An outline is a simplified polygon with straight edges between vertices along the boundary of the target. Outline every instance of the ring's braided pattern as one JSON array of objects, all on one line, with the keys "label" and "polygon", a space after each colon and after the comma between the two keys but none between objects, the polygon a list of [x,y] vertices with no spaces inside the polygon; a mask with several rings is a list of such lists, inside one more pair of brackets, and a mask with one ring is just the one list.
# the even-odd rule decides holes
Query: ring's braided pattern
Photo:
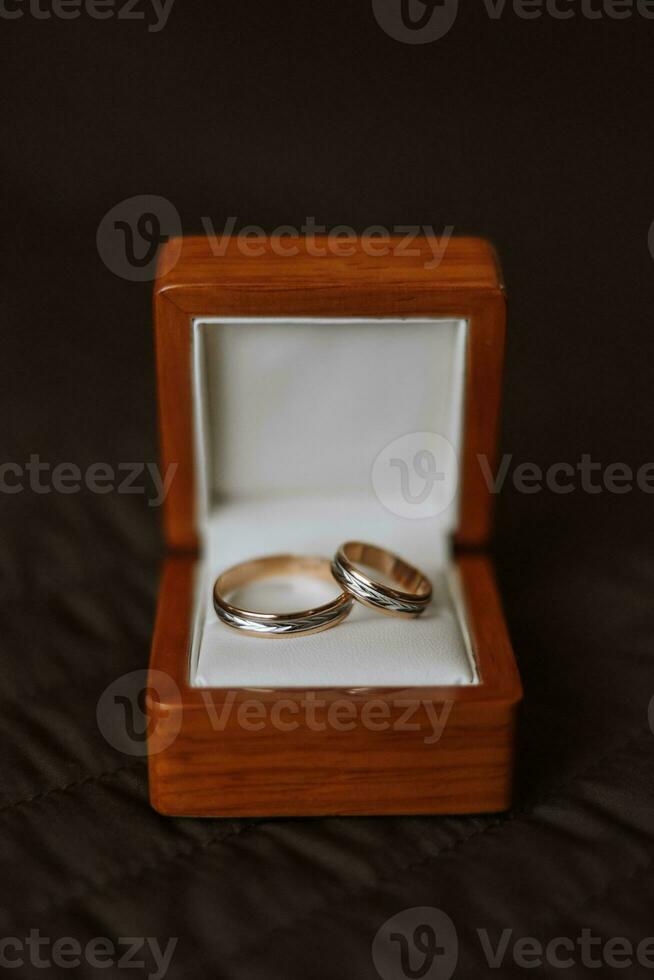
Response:
[{"label": "ring's braided pattern", "polygon": [[248,616],[228,610],[214,601],[214,606],[217,614],[224,623],[235,628],[263,635],[285,635],[302,633],[324,627],[342,618],[350,611],[352,605],[351,601],[322,612],[318,610],[310,615],[305,615],[300,618],[290,617],[274,621],[259,619],[254,612]]},{"label": "ring's braided pattern", "polygon": [[427,607],[425,601],[417,601],[401,600],[387,595],[380,589],[376,589],[364,582],[343,565],[337,555],[332,564],[332,573],[343,588],[360,600],[395,613],[419,614]]}]

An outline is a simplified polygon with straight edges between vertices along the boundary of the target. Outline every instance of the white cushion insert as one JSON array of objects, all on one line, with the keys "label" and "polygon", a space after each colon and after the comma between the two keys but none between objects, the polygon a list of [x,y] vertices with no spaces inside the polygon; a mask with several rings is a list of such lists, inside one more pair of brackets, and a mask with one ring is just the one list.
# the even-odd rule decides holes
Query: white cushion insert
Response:
[{"label": "white cushion insert", "polygon": [[[451,570],[449,539],[457,517],[457,498],[444,514],[416,520],[391,514],[374,495],[370,477],[373,461],[388,443],[409,432],[433,432],[445,436],[458,454],[460,441],[466,322],[454,319],[408,321],[398,320],[196,320],[194,330],[194,379],[198,484],[205,558],[198,575],[190,669],[191,684],[211,687],[290,688],[455,685],[477,683],[456,576]],[[350,618],[334,629],[307,637],[265,639],[243,636],[218,621],[210,596],[215,576],[233,564],[272,553],[332,556],[338,545],[351,538],[389,547],[430,576],[436,596],[429,610],[417,620],[393,619],[356,604]],[[329,585],[292,578],[243,589],[234,601],[266,611],[311,607],[329,598]]]}]

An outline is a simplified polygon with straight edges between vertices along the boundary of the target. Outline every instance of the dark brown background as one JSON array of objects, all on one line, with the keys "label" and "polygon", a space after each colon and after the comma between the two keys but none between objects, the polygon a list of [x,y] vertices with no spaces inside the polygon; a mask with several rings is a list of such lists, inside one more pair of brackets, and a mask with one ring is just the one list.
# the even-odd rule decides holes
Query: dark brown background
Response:
[{"label": "dark brown background", "polygon": [[[186,232],[199,232],[204,214],[220,228],[228,215],[272,229],[313,216],[326,226],[423,223],[491,237],[501,253],[509,290],[510,310],[502,449],[519,461],[578,463],[581,453],[638,466],[652,458],[651,403],[654,262],[647,245],[653,216],[651,99],[654,20],[520,20],[509,10],[498,23],[470,2],[446,38],[423,46],[399,44],[381,32],[367,2],[224,4],[177,0],[165,30],[153,35],[140,21],[1,21],[5,52],[2,93],[3,211],[1,408],[4,460],[24,463],[32,452],[51,463],[157,459],[149,285],[118,279],[103,265],[95,246],[96,227],[107,210],[132,194],[161,194],[176,205]],[[161,549],[158,516],[142,496],[0,494],[3,663],[0,789],[3,860],[2,935],[144,935],[181,937],[169,976],[373,977],[369,946],[380,923],[402,908],[425,904],[445,909],[460,929],[459,977],[486,976],[473,929],[513,927],[518,935],[577,936],[582,927],[637,940],[650,933],[654,742],[646,712],[652,693],[652,497],[644,494],[519,494],[508,485],[500,501],[495,551],[506,608],[526,691],[516,812],[504,818],[220,822],[165,820],[148,809],[145,766],[113,750],[97,732],[96,700],[112,679],[146,665]]]}]

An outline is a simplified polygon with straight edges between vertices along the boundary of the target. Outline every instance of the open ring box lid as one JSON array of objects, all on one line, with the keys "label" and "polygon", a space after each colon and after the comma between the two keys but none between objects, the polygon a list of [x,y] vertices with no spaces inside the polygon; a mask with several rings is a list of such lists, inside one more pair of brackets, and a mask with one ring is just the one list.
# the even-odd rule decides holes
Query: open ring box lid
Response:
[{"label": "open ring box lid", "polygon": [[[162,249],[154,299],[160,427],[164,472],[175,473],[163,509],[168,552],[160,592],[148,691],[150,796],[160,813],[207,816],[479,812],[506,809],[511,799],[515,718],[521,687],[485,547],[491,531],[492,483],[498,424],[505,322],[505,296],[496,256],[488,243],[475,239],[314,239],[300,241],[175,238]],[[218,621],[210,599],[216,574],[237,562],[277,552],[331,557],[341,543],[355,538],[394,550],[431,577],[435,599],[426,614],[414,620],[394,619],[358,605],[338,628],[306,637],[268,639],[241,635]],[[237,602],[244,607],[279,612],[318,605],[329,585],[295,579],[250,586]]]}]

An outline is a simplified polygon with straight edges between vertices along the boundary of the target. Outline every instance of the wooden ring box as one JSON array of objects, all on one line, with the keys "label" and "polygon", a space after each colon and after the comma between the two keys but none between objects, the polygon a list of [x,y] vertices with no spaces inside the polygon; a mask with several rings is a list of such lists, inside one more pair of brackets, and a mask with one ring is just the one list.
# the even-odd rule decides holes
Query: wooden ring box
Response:
[{"label": "wooden ring box", "polygon": [[[383,255],[378,241],[348,242],[346,256],[327,240],[300,241],[290,256],[269,239],[251,256],[236,238],[221,244],[196,237],[172,240],[162,250],[154,300],[162,465],[177,467],[163,510],[167,547],[150,663],[148,751],[151,804],[162,814],[209,816],[459,813],[500,811],[511,803],[516,711],[523,694],[487,554],[493,506],[488,470],[493,471],[498,427],[505,324],[505,295],[497,259],[491,245],[479,239],[451,239],[438,265],[428,240],[416,239],[409,250],[391,238]],[[276,552],[332,555],[339,544],[352,537],[389,547],[431,575],[437,599],[428,613],[416,620],[394,620],[360,607],[339,627],[312,637],[272,640],[240,636],[217,621],[210,599],[213,578],[232,563]],[[412,447],[435,435],[454,450],[440,460],[453,499],[438,512],[414,518],[410,504],[419,498],[420,478],[405,464],[409,493],[391,500],[394,446]],[[374,474],[385,461],[381,487]]]}]

